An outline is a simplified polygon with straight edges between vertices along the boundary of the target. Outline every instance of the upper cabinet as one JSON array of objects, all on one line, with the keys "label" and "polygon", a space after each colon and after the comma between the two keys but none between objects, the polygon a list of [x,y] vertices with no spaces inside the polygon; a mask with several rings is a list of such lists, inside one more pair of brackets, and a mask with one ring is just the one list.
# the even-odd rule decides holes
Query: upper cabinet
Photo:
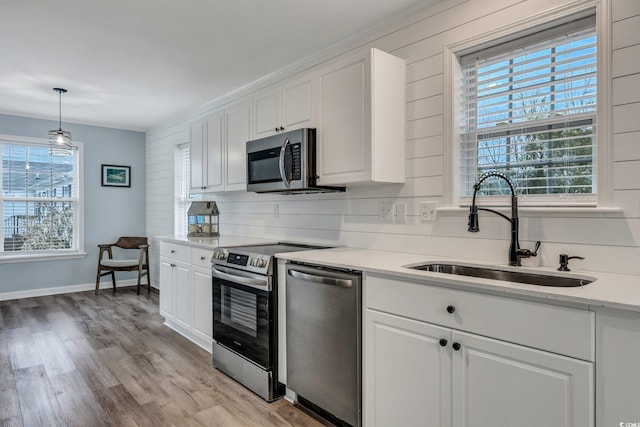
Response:
[{"label": "upper cabinet", "polygon": [[246,143],[251,137],[251,104],[250,99],[244,99],[214,113],[206,118],[190,124],[191,188],[191,194],[246,190]]},{"label": "upper cabinet", "polygon": [[190,129],[191,189],[191,193],[215,192],[224,190],[223,170],[224,142],[224,111],[219,111],[206,118],[191,124]]},{"label": "upper cabinet", "polygon": [[299,128],[315,126],[315,109],[313,102],[315,96],[317,82],[314,78],[308,77],[274,88],[272,87],[257,94],[254,98],[254,124],[253,128],[255,137],[259,138],[273,135],[285,131],[293,130]]},{"label": "upper cabinet", "polygon": [[246,142],[252,138],[251,127],[252,112],[250,99],[246,99],[232,104],[225,109],[226,127],[226,156],[225,191],[246,190]]},{"label": "upper cabinet", "polygon": [[371,49],[363,53],[333,63],[319,72],[319,125],[317,131],[317,155],[318,185],[385,183],[405,183],[405,62],[401,59],[376,49]]}]

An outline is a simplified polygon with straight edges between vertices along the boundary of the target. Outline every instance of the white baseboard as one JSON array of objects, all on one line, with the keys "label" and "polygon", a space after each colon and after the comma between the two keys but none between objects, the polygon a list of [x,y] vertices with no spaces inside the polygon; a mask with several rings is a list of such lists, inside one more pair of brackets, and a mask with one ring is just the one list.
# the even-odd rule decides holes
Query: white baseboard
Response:
[{"label": "white baseboard", "polygon": [[[42,288],[22,291],[6,292],[0,292],[0,301],[35,297],[61,294],[94,290],[95,288],[95,283],[91,283],[89,284],[74,285],[46,288]],[[125,280],[118,280],[116,283],[117,287],[137,286],[137,279],[127,279]],[[100,284],[100,289],[112,289],[112,283],[105,281]],[[152,284],[151,286],[157,289],[157,287]]]}]

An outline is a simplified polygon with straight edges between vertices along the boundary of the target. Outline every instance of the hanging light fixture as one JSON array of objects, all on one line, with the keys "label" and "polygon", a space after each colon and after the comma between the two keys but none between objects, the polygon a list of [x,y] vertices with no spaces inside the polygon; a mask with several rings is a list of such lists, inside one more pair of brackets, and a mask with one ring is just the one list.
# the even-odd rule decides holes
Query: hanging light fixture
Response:
[{"label": "hanging light fixture", "polygon": [[58,130],[51,130],[48,132],[49,138],[49,143],[60,148],[72,149],[71,140],[71,133],[68,131],[63,131],[61,128],[61,98],[62,94],[67,92],[67,90],[63,88],[53,88],[54,91],[58,92],[59,96],[59,126]]}]

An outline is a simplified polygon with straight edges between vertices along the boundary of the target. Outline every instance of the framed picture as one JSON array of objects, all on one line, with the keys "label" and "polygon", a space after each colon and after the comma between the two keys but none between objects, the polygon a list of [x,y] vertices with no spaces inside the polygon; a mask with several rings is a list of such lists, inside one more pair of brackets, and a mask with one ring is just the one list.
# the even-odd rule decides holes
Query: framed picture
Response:
[{"label": "framed picture", "polygon": [[102,177],[101,184],[102,186],[123,187],[131,187],[130,176],[130,171],[131,167],[129,166],[108,165],[102,164]]}]

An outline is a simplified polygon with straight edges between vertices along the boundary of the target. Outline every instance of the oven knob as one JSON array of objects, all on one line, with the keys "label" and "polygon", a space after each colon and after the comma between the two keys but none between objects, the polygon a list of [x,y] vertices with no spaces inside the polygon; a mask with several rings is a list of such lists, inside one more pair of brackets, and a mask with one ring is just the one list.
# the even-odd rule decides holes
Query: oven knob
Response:
[{"label": "oven knob", "polygon": [[253,257],[250,261],[250,266],[256,266],[256,259],[253,259]]},{"label": "oven knob", "polygon": [[259,261],[258,259],[257,266],[261,268],[265,266],[266,264],[265,260],[264,259],[260,259]]}]

